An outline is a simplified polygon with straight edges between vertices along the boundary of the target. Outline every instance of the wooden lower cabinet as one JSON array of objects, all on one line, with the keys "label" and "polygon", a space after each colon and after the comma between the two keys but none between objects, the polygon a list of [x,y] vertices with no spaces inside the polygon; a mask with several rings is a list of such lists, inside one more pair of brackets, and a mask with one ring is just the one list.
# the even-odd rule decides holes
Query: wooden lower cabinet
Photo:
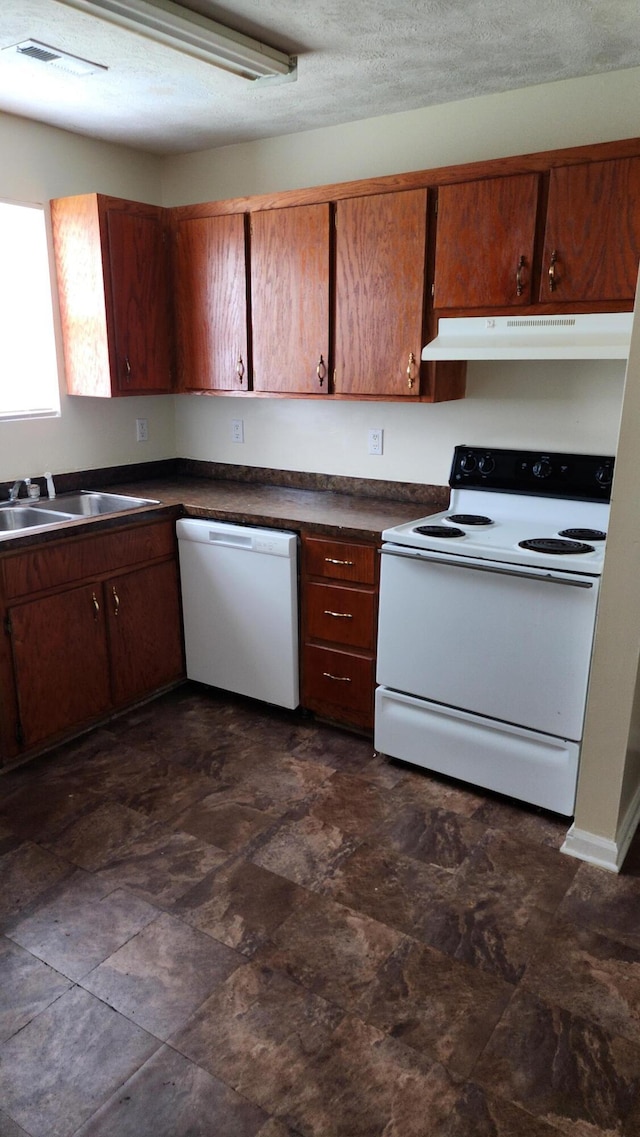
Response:
[{"label": "wooden lower cabinet", "polygon": [[[3,748],[8,759],[74,733],[114,711],[179,680],[184,673],[181,615],[173,521],[129,527],[109,534],[70,539],[5,556],[0,563],[4,602],[5,643],[3,673],[9,677],[14,696],[3,709]],[[89,569],[93,571],[90,579],[80,579]]]},{"label": "wooden lower cabinet", "polygon": [[318,538],[302,534],[302,705],[321,716],[346,725],[368,730],[373,729],[378,588],[378,556],[376,544]]}]

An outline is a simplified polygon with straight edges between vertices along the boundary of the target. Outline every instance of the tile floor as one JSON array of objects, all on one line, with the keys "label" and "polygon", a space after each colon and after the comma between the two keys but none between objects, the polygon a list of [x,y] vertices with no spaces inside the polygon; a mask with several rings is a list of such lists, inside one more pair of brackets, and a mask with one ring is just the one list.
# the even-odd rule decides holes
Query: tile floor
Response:
[{"label": "tile floor", "polygon": [[640,1132],[640,846],[632,848],[624,873],[617,877],[559,854],[566,825],[561,820],[377,757],[368,741],[306,719],[188,685],[2,778],[0,790],[0,1137],[460,1137],[636,1137]]}]

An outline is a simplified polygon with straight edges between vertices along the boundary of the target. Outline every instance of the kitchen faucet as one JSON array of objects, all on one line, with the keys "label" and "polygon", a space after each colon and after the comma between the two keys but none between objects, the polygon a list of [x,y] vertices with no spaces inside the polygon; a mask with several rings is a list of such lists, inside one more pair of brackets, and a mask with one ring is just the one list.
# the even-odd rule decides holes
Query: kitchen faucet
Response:
[{"label": "kitchen faucet", "polygon": [[18,498],[21,484],[24,482],[28,494],[31,483],[31,479],[27,477],[23,479],[17,479],[9,491],[9,502],[15,502]]}]

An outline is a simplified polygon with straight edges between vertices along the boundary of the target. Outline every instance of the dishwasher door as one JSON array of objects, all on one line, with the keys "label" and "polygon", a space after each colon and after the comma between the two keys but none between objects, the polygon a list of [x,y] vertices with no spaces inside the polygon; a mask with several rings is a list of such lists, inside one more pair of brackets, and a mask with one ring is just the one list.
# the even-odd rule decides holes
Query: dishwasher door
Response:
[{"label": "dishwasher door", "polygon": [[189,679],[294,710],[299,705],[298,640],[297,536],[281,530],[259,529],[197,519],[180,519],[177,525],[187,669]]}]

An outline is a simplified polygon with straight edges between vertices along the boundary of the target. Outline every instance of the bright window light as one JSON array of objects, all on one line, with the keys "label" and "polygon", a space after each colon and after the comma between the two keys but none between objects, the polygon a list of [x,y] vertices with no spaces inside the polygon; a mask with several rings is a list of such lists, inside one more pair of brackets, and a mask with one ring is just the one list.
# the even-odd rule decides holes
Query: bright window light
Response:
[{"label": "bright window light", "polygon": [[58,374],[53,322],[51,284],[44,210],[39,206],[16,204],[0,201],[0,419],[53,416],[60,413]]}]

